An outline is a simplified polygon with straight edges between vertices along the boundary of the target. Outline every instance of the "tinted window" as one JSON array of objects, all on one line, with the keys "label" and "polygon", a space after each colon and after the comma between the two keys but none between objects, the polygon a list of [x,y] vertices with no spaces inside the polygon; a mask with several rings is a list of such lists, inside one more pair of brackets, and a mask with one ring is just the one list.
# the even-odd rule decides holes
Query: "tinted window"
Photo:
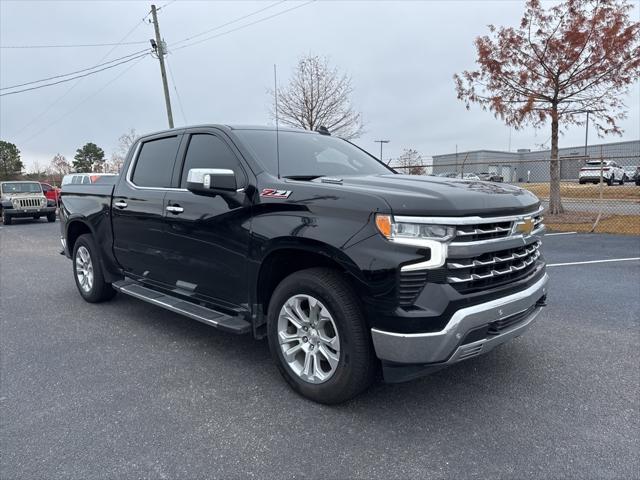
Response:
[{"label": "tinted window", "polygon": [[207,134],[196,134],[191,136],[183,168],[181,179],[181,187],[186,189],[188,170],[194,168],[207,168],[230,169],[236,172],[236,178],[239,186],[244,184],[244,177],[237,158],[234,153],[224,141],[218,137]]},{"label": "tinted window", "polygon": [[135,165],[132,180],[135,185],[146,187],[170,187],[171,181],[172,171],[179,144],[178,137],[169,137],[150,141],[143,143]]},{"label": "tinted window", "polygon": [[[279,142],[280,171],[282,176],[345,176],[379,174],[389,174],[394,172],[356,146],[339,138],[313,133],[282,131],[279,134]],[[272,130],[235,130],[234,132],[252,152],[268,173],[277,174],[276,132]]]}]

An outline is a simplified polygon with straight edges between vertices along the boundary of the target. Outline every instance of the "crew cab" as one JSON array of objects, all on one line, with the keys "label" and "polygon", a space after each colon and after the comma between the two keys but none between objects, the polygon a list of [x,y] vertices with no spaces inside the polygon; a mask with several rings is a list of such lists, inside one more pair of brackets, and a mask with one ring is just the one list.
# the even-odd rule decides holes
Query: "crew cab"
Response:
[{"label": "crew cab", "polygon": [[8,181],[4,182],[0,182],[0,215],[5,226],[11,225],[14,218],[27,218],[38,219],[44,215],[49,222],[55,222],[56,218],[56,205],[54,201],[46,198],[40,183],[33,181]]},{"label": "crew cab", "polygon": [[368,387],[380,366],[386,382],[404,381],[484,353],[525,332],[545,305],[548,278],[541,252],[541,235],[544,231],[541,203],[533,194],[512,185],[399,174],[357,146],[323,132],[243,126],[205,125],[164,131],[139,138],[129,152],[116,185],[66,185],[61,194],[61,241],[64,254],[72,259],[73,275],[80,295],[89,303],[110,300],[116,291],[229,332],[267,339],[276,365],[291,388],[314,401],[331,404],[348,400]]},{"label": "crew cab", "polygon": [[599,183],[601,180],[605,182],[611,187],[616,182],[623,186],[625,179],[625,172],[623,168],[619,166],[616,162],[608,160],[591,160],[586,162],[586,165],[579,170],[579,184],[590,183]]}]

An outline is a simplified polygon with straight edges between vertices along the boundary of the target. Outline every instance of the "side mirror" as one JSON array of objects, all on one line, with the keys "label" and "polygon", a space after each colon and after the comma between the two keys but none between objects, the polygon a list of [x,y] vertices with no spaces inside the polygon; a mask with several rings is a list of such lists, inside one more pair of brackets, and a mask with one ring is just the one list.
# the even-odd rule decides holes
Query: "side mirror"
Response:
[{"label": "side mirror", "polygon": [[195,194],[208,195],[214,195],[228,193],[237,191],[237,186],[235,172],[229,169],[218,169],[197,168],[188,170],[187,181],[187,189]]}]

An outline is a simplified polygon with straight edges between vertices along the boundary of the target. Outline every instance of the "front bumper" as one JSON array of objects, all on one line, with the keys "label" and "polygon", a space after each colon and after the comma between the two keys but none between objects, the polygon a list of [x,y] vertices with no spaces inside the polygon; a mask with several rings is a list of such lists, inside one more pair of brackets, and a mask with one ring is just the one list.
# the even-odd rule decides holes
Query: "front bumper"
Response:
[{"label": "front bumper", "polygon": [[5,214],[13,218],[30,218],[36,216],[44,216],[50,213],[56,212],[56,206],[50,206],[52,207],[28,208],[8,208],[4,210]]},{"label": "front bumper", "polygon": [[[422,333],[399,333],[380,330],[375,328],[371,330],[376,355],[385,363],[399,365],[419,365],[434,364],[438,366],[446,366],[486,352],[507,341],[525,332],[540,312],[547,291],[548,275],[544,274],[542,278],[525,290],[487,302],[460,309],[456,311],[442,331]],[[509,323],[510,318],[518,321],[496,334],[483,334],[481,328],[495,322]],[[472,332],[480,331],[482,338],[470,337]]]}]

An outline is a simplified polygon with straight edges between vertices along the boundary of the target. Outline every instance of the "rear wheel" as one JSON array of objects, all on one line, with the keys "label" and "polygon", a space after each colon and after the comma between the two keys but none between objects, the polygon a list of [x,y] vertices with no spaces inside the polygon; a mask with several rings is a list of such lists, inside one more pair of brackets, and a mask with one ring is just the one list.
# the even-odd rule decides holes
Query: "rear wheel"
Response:
[{"label": "rear wheel", "polygon": [[105,282],[99,258],[98,250],[91,234],[85,234],[78,237],[74,246],[72,258],[75,282],[79,292],[83,299],[91,303],[96,303],[111,299],[116,292],[109,283]]},{"label": "rear wheel", "polygon": [[364,317],[356,295],[351,286],[339,272],[326,268],[315,268],[297,272],[284,279],[273,293],[268,310],[268,336],[271,353],[283,377],[296,392],[314,401],[327,404],[336,404],[349,400],[367,388],[373,380],[376,363]]},{"label": "rear wheel", "polygon": [[614,182],[614,175],[611,175],[607,181],[607,182],[609,186],[613,186]]},{"label": "rear wheel", "polygon": [[619,185],[624,185],[625,180],[625,176],[621,177],[620,182],[619,180]]}]

